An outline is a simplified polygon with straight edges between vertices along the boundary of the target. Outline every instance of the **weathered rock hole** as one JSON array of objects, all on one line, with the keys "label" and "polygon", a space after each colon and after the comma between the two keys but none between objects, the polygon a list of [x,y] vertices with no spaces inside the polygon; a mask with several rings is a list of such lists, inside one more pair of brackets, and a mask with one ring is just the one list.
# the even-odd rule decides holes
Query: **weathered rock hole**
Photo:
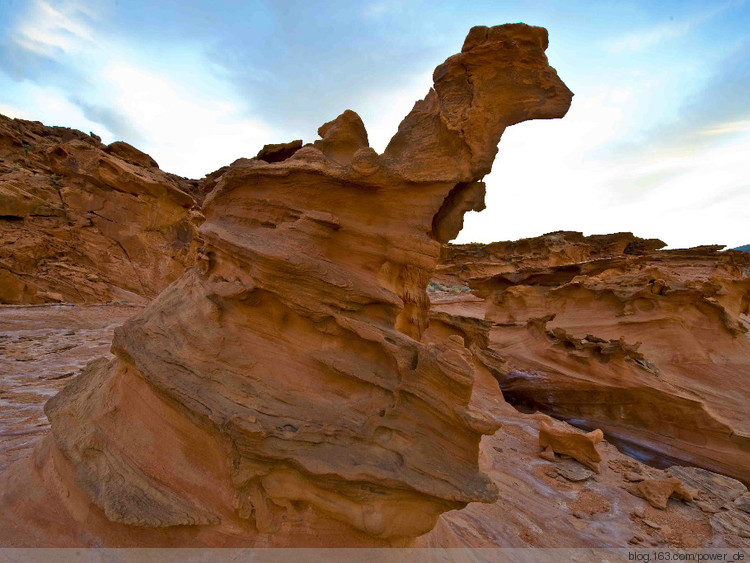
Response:
[{"label": "weathered rock hole", "polygon": [[463,227],[464,215],[467,211],[480,211],[484,209],[485,186],[484,182],[472,182],[466,183],[462,182],[457,184],[448,194],[432,221],[432,230],[428,233],[430,237],[442,243],[446,243],[456,238]]}]

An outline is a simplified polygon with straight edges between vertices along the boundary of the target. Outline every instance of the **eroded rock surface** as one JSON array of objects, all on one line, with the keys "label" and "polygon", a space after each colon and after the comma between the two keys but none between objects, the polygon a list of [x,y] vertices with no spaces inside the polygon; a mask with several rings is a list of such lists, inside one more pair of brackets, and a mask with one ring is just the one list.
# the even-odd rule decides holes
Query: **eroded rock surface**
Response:
[{"label": "eroded rock surface", "polygon": [[195,199],[201,199],[201,184],[162,172],[152,158],[126,143],[118,142],[104,146],[97,137],[67,128],[45,126],[39,123],[0,116],[0,304],[59,302],[101,302],[119,300],[140,302],[157,294],[195,262],[199,245],[196,229],[201,219]]},{"label": "eroded rock surface", "polygon": [[478,467],[479,438],[496,431],[501,423],[473,392],[476,363],[458,335],[439,342],[422,340],[430,308],[426,287],[439,259],[442,240],[460,228],[464,210],[478,205],[504,127],[529,119],[563,117],[573,97],[545,58],[546,30],[517,24],[472,30],[463,49],[435,70],[434,87],[406,118],[382,156],[369,148],[362,121],[349,110],[320,129],[322,140],[310,146],[267,148],[268,159],[241,159],[210,179],[216,185],[204,203],[202,262],[159,295],[145,310],[115,331],[113,360],[97,360],[45,406],[53,429],[28,462],[15,464],[5,478],[3,503],[14,543],[140,545],[368,545],[402,541],[432,530],[440,514],[475,501],[494,502],[498,489]]},{"label": "eroded rock surface", "polygon": [[[542,416],[519,413],[504,401],[492,373],[478,365],[472,391],[476,404],[503,422],[500,430],[491,436],[485,436],[480,443],[479,469],[490,477],[500,492],[495,503],[472,503],[464,509],[445,512],[431,532],[415,540],[414,546],[453,547],[654,547],[749,547],[748,489],[739,481],[695,467],[670,467],[665,473],[625,456],[605,440],[598,445],[602,458],[602,474],[595,474],[574,460],[556,457],[553,463],[539,458],[538,435]],[[107,319],[119,319],[139,309],[107,306],[49,306],[0,308],[0,338],[7,342],[10,360],[2,365],[3,373],[13,384],[4,388],[11,394],[0,412],[0,461],[14,459],[41,435],[43,400],[59,390],[61,380],[55,380],[55,363],[62,363],[63,376],[101,354],[111,329],[106,326]],[[669,498],[666,509],[655,509],[645,500],[626,492],[634,481],[661,480],[674,476],[698,492],[693,503]],[[86,496],[75,497],[75,489],[66,489],[72,499],[47,524],[53,529],[74,525],[68,518],[68,509],[80,520],[86,520],[90,529],[96,510],[86,505]],[[122,525],[123,545],[165,545],[174,529],[155,542],[153,529]],[[186,527],[184,536],[173,544],[183,546],[205,543],[204,527]],[[443,323],[434,323],[423,337],[426,342],[441,342],[447,337],[460,338],[458,333],[447,334]],[[334,540],[329,530],[323,545],[351,545],[351,532],[342,531]],[[237,530],[237,535],[223,536],[224,545],[242,545],[248,539]],[[7,538],[16,533],[17,519],[0,528]],[[34,545],[48,545],[50,536],[34,537]],[[581,434],[578,430],[558,421],[556,427]],[[39,490],[29,489],[26,494],[37,503]],[[269,546],[279,539],[279,533],[267,536]],[[84,534],[76,541],[83,546],[91,539]],[[53,351],[73,345],[64,352]],[[10,429],[16,436],[4,436]]]},{"label": "eroded rock surface", "polygon": [[554,233],[537,239],[493,245],[470,245],[446,251],[446,256],[458,256],[460,267],[449,264],[440,267],[447,282],[467,284],[473,293],[434,294],[433,319],[458,326],[471,333],[476,354],[494,371],[508,400],[522,407],[543,412],[588,428],[600,428],[625,451],[663,467],[679,461],[750,481],[750,342],[747,331],[750,308],[750,255],[713,246],[682,250],[654,250],[660,244],[624,234],[582,238],[576,233]]}]

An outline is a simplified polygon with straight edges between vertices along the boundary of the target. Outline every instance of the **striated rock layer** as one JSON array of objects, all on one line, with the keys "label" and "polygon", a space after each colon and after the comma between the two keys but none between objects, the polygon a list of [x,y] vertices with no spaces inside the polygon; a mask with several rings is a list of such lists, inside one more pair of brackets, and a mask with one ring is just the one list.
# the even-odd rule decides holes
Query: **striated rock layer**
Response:
[{"label": "striated rock layer", "polygon": [[194,197],[200,199],[200,184],[161,171],[153,159],[124,142],[103,145],[97,137],[69,129],[0,116],[0,304],[59,302],[99,302],[117,300],[144,301],[141,297],[153,297],[195,263],[199,246],[196,229],[200,219]]},{"label": "striated rock layer", "polygon": [[546,60],[547,31],[517,24],[471,30],[462,50],[435,69],[433,90],[411,110],[382,156],[369,147],[362,120],[350,110],[319,129],[322,139],[302,148],[292,144],[267,147],[261,158],[238,160],[219,177],[202,210],[206,218],[200,230],[205,241],[199,267],[189,270],[140,313],[114,332],[114,360],[97,360],[45,406],[53,431],[27,463],[11,467],[1,501],[11,519],[12,543],[142,545],[234,545],[377,544],[418,536],[432,529],[441,513],[474,501],[493,502],[498,488],[477,468],[480,437],[497,431],[499,420],[472,392],[476,363],[457,334],[438,342],[422,340],[430,308],[426,287],[440,256],[441,244],[458,234],[464,211],[483,207],[484,184],[505,127],[528,119],[563,117],[573,97]]},{"label": "striated rock layer", "polygon": [[447,284],[466,284],[469,280],[513,272],[534,267],[544,267],[557,266],[616,256],[645,254],[663,248],[667,244],[657,239],[643,239],[630,233],[621,233],[584,236],[581,232],[567,231],[558,231],[538,237],[509,241],[494,242],[487,244],[448,244],[443,247],[441,261],[432,278]]},{"label": "striated rock layer", "polygon": [[[513,248],[508,242],[485,247],[468,245],[450,250],[464,262],[460,271],[451,263],[442,269],[473,288],[474,296],[458,295],[433,306],[433,315],[442,321],[472,327],[476,353],[493,370],[506,398],[515,404],[539,410],[587,428],[600,428],[625,451],[662,466],[676,461],[696,465],[750,482],[750,342],[747,329],[750,310],[750,255],[735,251],[719,252],[720,247],[701,247],[684,250],[654,250],[656,243],[635,239],[629,233],[582,240],[576,233],[554,233],[514,244],[516,248],[532,249],[525,264],[523,255],[496,251]],[[467,280],[460,273],[491,272],[495,267],[501,273]]]}]

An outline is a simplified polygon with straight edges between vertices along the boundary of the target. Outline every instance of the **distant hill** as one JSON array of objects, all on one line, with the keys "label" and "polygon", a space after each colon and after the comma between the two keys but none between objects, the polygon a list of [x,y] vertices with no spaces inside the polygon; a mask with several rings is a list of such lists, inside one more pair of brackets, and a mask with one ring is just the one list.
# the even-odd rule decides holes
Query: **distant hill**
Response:
[{"label": "distant hill", "polygon": [[737,250],[750,253],[750,244],[749,244],[738,247],[736,247],[735,250]]}]

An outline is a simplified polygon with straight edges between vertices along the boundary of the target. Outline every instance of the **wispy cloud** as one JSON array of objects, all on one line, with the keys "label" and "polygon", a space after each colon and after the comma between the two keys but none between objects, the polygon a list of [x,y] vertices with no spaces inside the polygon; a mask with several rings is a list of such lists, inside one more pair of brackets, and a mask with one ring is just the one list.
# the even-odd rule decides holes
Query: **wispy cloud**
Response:
[{"label": "wispy cloud", "polygon": [[739,120],[731,121],[710,126],[698,131],[699,135],[707,137],[713,137],[744,132],[750,132],[750,119],[741,119]]},{"label": "wispy cloud", "polygon": [[[155,73],[119,60],[108,65],[100,71],[102,79],[108,83],[112,105],[128,118],[129,124],[149,141],[145,144],[158,147],[159,161],[164,167],[194,176],[200,176],[243,156],[252,156],[272,134],[263,122],[242,117],[240,108],[231,101],[202,96],[200,92],[190,91],[181,84]],[[196,163],[196,155],[200,155],[200,160]]]},{"label": "wispy cloud", "polygon": [[610,51],[616,53],[630,53],[644,50],[652,47],[667,40],[677,38],[686,35],[695,24],[689,20],[687,21],[666,23],[649,29],[628,34],[609,42],[607,46]]},{"label": "wispy cloud", "polygon": [[34,116],[25,111],[19,116],[36,119],[44,116],[48,122],[94,130],[106,141],[125,140],[152,154],[163,168],[197,178],[241,156],[251,156],[271,135],[263,121],[246,118],[246,109],[236,97],[231,86],[214,72],[215,68],[205,56],[192,45],[170,45],[159,54],[189,65],[194,74],[181,72],[181,68],[166,68],[135,45],[125,43],[92,24],[100,15],[82,3],[35,0],[19,16],[9,36],[10,48],[5,50],[15,55],[1,67],[10,68],[14,77],[25,82],[26,86],[16,90],[28,106],[37,106]]},{"label": "wispy cloud", "polygon": [[613,39],[606,42],[606,47],[609,51],[619,54],[640,52],[654,47],[667,41],[683,37],[699,26],[731,8],[744,2],[733,1],[717,4],[692,16],[677,20],[672,20],[647,28],[635,31]]},{"label": "wispy cloud", "polygon": [[56,2],[55,6],[44,0],[33,0],[30,4],[28,10],[22,17],[13,38],[18,45],[30,52],[49,57],[58,58],[91,46],[94,42],[92,29],[89,23],[96,13],[88,6],[82,3],[67,1]]},{"label": "wispy cloud", "polygon": [[388,15],[392,15],[395,13],[399,13],[406,3],[405,1],[401,0],[396,1],[392,0],[376,0],[364,3],[361,13],[363,18],[366,20],[378,20]]},{"label": "wispy cloud", "polygon": [[646,157],[660,162],[663,167],[682,158],[684,163],[695,154],[726,142],[732,137],[748,132],[750,128],[750,106],[747,95],[750,90],[750,38],[730,52],[726,57],[715,64],[713,73],[704,78],[702,86],[677,104],[677,110],[671,119],[662,119],[643,128],[636,142],[619,141],[610,145],[607,151],[609,158],[641,159]]},{"label": "wispy cloud", "polygon": [[390,7],[389,3],[382,1],[367,2],[364,6],[362,12],[363,17],[367,19],[378,19],[389,11]]}]

